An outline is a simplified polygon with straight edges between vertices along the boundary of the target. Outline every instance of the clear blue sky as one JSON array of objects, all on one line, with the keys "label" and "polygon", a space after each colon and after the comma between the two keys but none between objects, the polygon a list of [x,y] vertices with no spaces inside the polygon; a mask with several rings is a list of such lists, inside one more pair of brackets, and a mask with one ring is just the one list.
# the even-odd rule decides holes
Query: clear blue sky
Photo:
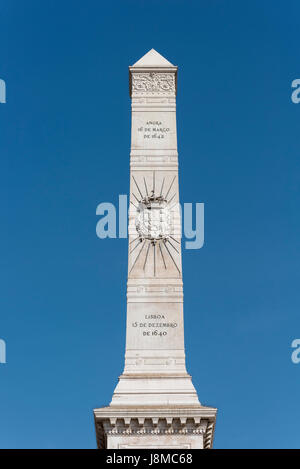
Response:
[{"label": "clear blue sky", "polygon": [[130,104],[128,92],[128,67],[153,47],[179,68],[177,109],[181,202],[205,202],[205,246],[197,251],[183,251],[187,364],[202,403],[218,407],[215,448],[300,447],[300,365],[291,363],[291,341],[300,337],[299,262],[299,137],[300,105],[291,103],[291,81],[300,77],[299,43],[300,11],[299,1],[179,0],[60,1],[2,0],[0,6],[0,76],[7,84],[7,104],[0,104],[0,188],[1,212],[0,337],[7,342],[7,365],[0,365],[0,446],[7,448],[95,448],[95,440],[92,409],[109,403],[118,375],[122,372],[125,339],[127,240],[101,240],[96,237],[96,206],[103,201],[117,202],[118,195],[129,192]]}]

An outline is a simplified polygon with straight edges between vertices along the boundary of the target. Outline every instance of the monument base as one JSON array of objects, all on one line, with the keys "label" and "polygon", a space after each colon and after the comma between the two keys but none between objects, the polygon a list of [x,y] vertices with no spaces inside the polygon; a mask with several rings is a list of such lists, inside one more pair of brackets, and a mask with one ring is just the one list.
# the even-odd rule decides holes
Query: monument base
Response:
[{"label": "monument base", "polygon": [[212,448],[214,430],[216,415],[216,409],[199,405],[192,406],[184,406],[180,407],[166,406],[148,406],[132,407],[110,406],[101,408],[94,410],[98,449],[104,449],[208,449]]},{"label": "monument base", "polygon": [[109,406],[94,410],[98,449],[142,449],[146,448],[153,449],[210,449],[212,445],[217,409],[210,407],[202,406],[199,400],[190,375],[186,371],[181,373],[157,373],[149,374],[124,372],[120,377]]}]

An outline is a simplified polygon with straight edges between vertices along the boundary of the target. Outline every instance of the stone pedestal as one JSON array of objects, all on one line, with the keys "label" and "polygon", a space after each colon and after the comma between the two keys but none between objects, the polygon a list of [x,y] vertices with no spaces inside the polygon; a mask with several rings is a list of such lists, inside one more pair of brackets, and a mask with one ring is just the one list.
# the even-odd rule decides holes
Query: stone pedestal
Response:
[{"label": "stone pedestal", "polygon": [[216,409],[201,405],[185,365],[183,317],[183,293],[181,255],[181,232],[178,177],[178,163],[176,121],[176,98],[177,68],[152,49],[129,69],[132,106],[132,124],[130,166],[129,250],[128,259],[127,310],[127,326],[125,364],[124,373],[120,376],[110,406],[94,410],[98,448],[211,448],[216,414]]},{"label": "stone pedestal", "polygon": [[197,406],[161,406],[127,407],[115,407],[111,405],[108,407],[95,410],[95,421],[98,447],[109,449],[166,449],[210,449],[212,445],[215,419],[216,409],[207,407]]}]

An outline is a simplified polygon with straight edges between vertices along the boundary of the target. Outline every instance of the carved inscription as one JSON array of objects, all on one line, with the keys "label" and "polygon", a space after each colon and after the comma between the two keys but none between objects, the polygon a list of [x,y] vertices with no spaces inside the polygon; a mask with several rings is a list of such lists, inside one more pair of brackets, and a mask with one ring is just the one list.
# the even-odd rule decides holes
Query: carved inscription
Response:
[{"label": "carved inscription", "polygon": [[177,327],[179,325],[175,322],[169,322],[166,317],[162,314],[145,314],[142,321],[136,321],[132,323],[132,328],[140,328],[141,332],[144,337],[148,336],[158,337],[162,337],[167,336],[169,330]]},{"label": "carved inscription", "polygon": [[147,121],[144,126],[140,126],[137,130],[138,132],[143,134],[143,138],[146,139],[162,139],[170,132],[170,128],[165,125],[164,124],[164,123],[158,120],[159,121]]}]

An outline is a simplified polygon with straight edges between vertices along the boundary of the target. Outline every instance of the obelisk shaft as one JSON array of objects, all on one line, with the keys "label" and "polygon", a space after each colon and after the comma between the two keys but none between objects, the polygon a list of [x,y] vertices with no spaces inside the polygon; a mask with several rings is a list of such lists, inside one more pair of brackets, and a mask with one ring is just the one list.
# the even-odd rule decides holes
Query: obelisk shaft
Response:
[{"label": "obelisk shaft", "polygon": [[[182,268],[181,259],[181,238],[179,200],[177,140],[176,121],[176,94],[177,68],[163,58],[155,57],[156,65],[152,65],[142,60],[130,68],[130,92],[132,103],[132,120],[130,166],[129,250],[128,259],[127,324],[125,368],[119,384],[115,391],[112,403],[144,402],[149,382],[153,392],[146,397],[153,402],[198,404],[198,399],[190,378],[186,371],[184,345]],[[141,392],[127,395],[134,385]]]}]

